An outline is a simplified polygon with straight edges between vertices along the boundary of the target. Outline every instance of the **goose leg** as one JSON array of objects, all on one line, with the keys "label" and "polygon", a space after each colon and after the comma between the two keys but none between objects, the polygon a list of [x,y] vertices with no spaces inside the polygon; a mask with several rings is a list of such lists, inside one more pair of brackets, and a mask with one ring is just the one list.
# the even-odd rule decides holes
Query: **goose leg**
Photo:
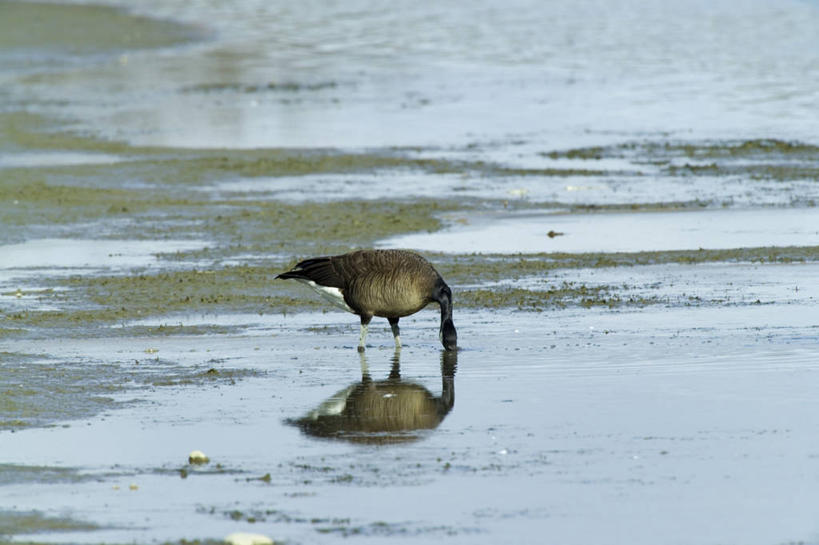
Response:
[{"label": "goose leg", "polygon": [[389,323],[391,327],[394,338],[396,349],[401,349],[401,343],[399,333],[399,327],[398,323],[400,318],[388,318]]},{"label": "goose leg", "polygon": [[400,346],[397,346],[393,355],[391,359],[392,363],[391,370],[388,378],[392,381],[400,381],[400,357],[401,353]]},{"label": "goose leg", "polygon": [[368,365],[367,358],[364,351],[359,351],[360,362],[362,377],[362,383],[366,384],[370,384],[372,381]]},{"label": "goose leg", "polygon": [[359,353],[365,351],[365,343],[368,331],[368,325],[373,317],[371,316],[361,315],[360,318],[361,321],[360,336],[358,348]]}]

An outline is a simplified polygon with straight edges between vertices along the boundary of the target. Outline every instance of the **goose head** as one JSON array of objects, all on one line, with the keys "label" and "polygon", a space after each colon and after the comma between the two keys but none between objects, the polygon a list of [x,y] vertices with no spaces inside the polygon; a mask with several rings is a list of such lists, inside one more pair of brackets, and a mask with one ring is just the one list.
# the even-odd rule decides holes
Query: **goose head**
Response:
[{"label": "goose head", "polygon": [[441,309],[441,323],[439,331],[439,338],[444,348],[449,351],[456,350],[457,346],[457,333],[452,320],[452,294],[450,289],[441,279],[436,287],[434,298],[440,305]]}]

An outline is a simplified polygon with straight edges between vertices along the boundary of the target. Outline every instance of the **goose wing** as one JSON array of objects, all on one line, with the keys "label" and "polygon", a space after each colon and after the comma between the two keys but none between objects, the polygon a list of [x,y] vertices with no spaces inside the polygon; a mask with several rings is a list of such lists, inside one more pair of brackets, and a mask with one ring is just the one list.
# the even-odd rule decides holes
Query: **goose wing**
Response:
[{"label": "goose wing", "polygon": [[346,286],[339,270],[333,265],[333,258],[329,257],[319,257],[305,260],[300,262],[291,270],[277,276],[276,278],[287,279],[293,279],[311,281],[320,286],[331,287],[340,289]]}]

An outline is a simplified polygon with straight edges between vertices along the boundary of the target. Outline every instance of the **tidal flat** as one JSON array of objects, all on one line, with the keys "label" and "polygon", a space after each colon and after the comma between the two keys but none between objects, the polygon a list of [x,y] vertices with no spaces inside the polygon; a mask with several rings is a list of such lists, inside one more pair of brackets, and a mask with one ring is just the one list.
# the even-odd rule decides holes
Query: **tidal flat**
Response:
[{"label": "tidal flat", "polygon": [[[685,544],[814,542],[819,532],[812,507],[819,499],[816,421],[819,242],[819,146],[807,122],[816,88],[785,35],[815,45],[819,13],[791,4],[776,15],[791,22],[748,69],[748,26],[713,35],[696,21],[721,17],[719,7],[694,6],[672,18],[698,37],[692,48],[720,45],[724,58],[692,53],[673,59],[689,95],[660,93],[668,82],[649,68],[668,63],[640,38],[607,35],[633,23],[599,26],[572,3],[531,4],[500,12],[479,1],[469,16],[426,7],[461,32],[441,33],[403,9],[277,8],[243,2],[228,14],[215,4],[151,2],[136,7],[113,1],[102,6],[0,2],[0,543],[220,543],[232,532],[259,533],[286,544],[365,542]],[[441,352],[435,308],[401,320],[403,348],[396,353],[386,320],[373,321],[366,354],[357,354],[358,318],[327,307],[306,288],[273,278],[304,257],[395,245],[418,250],[431,260],[453,289],[459,351]],[[561,21],[586,53],[577,50],[517,11]],[[669,20],[636,3],[628,12],[663,29]],[[751,2],[744,15],[779,29],[765,5]],[[470,17],[490,17],[492,39]],[[207,464],[189,463],[193,450],[206,452]],[[717,121],[681,116],[679,112],[707,112]],[[725,73],[744,84],[724,88]],[[676,36],[674,27],[649,39]]]}]

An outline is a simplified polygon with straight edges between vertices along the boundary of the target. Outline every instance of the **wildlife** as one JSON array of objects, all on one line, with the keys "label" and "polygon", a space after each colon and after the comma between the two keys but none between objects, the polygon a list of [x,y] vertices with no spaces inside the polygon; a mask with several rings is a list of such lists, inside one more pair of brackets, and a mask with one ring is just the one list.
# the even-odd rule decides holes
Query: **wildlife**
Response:
[{"label": "wildlife", "polygon": [[441,394],[438,398],[424,386],[403,380],[400,371],[400,350],[396,349],[392,359],[392,368],[386,380],[374,380],[370,374],[365,352],[359,352],[362,375],[360,382],[352,384],[337,393],[300,419],[286,421],[311,436],[338,439],[360,444],[385,444],[404,443],[418,440],[425,436],[420,431],[436,429],[453,408],[455,399],[454,382],[458,355],[458,351],[440,351],[442,384]]},{"label": "wildlife", "polygon": [[440,305],[441,317],[439,338],[446,350],[455,350],[457,346],[457,334],[452,319],[452,292],[438,272],[425,258],[414,252],[403,250],[359,250],[340,255],[312,258],[301,261],[290,270],[276,276],[277,279],[294,279],[307,285],[333,304],[360,317],[361,324],[358,351],[364,351],[369,324],[374,316],[387,318],[391,327],[396,347],[400,349],[399,319],[417,312],[434,301]]}]

